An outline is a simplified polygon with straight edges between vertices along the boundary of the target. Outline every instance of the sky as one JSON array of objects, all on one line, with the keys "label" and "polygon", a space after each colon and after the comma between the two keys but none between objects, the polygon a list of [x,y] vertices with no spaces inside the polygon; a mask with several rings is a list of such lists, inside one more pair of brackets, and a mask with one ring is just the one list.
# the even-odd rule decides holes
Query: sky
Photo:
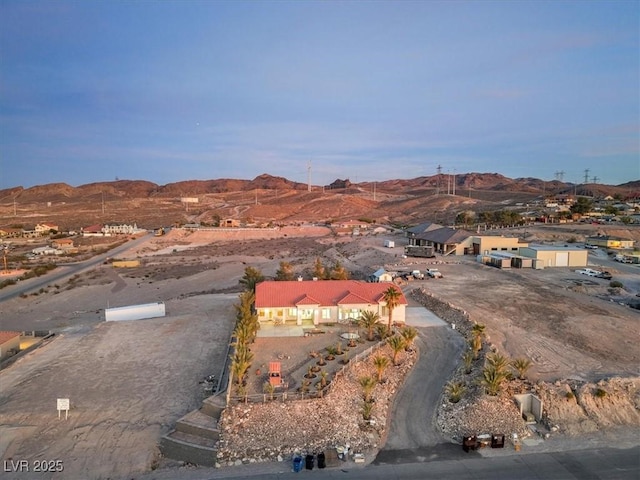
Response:
[{"label": "sky", "polygon": [[116,179],[146,180],[162,185],[178,181],[226,178],[251,179],[264,173],[306,183],[309,173],[313,185],[326,185],[338,178],[361,182],[435,175],[439,165],[443,173],[496,172],[512,178],[527,177],[582,183],[589,168],[588,180],[612,185],[640,179],[640,0],[508,1],[222,1],[112,1],[0,0],[0,188],[64,182],[73,186]]}]

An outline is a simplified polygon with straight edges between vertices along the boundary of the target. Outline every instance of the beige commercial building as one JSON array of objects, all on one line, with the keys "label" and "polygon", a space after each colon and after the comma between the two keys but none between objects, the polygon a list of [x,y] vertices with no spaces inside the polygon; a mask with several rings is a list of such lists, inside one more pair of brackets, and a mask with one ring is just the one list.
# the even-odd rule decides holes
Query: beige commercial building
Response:
[{"label": "beige commercial building", "polygon": [[582,267],[587,266],[588,260],[588,250],[577,247],[571,246],[535,245],[531,245],[526,247],[521,247],[519,252],[521,256],[532,258],[542,263],[545,268],[550,267]]},{"label": "beige commercial building", "polygon": [[520,248],[529,246],[527,242],[521,242],[519,238],[515,237],[491,236],[472,236],[473,252],[474,255],[488,255],[497,252],[511,252],[516,254],[519,252]]}]

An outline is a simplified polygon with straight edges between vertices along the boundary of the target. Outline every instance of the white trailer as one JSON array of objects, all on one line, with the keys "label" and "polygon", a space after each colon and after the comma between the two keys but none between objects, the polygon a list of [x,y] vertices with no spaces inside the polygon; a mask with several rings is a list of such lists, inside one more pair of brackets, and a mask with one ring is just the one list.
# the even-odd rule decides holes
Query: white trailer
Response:
[{"label": "white trailer", "polygon": [[136,305],[122,307],[110,308],[105,309],[105,321],[123,321],[144,319],[160,317],[164,317],[166,313],[165,310],[165,305],[162,301],[156,303]]},{"label": "white trailer", "polygon": [[385,240],[384,242],[384,246],[388,248],[394,248],[395,246],[395,242],[392,240]]}]

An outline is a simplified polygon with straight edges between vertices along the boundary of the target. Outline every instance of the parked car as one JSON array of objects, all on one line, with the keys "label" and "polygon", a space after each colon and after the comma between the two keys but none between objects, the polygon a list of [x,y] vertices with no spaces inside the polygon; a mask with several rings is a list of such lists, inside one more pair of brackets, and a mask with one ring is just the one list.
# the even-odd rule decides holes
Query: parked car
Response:
[{"label": "parked car", "polygon": [[598,273],[597,277],[600,278],[608,280],[611,280],[612,278],[611,272],[603,271]]},{"label": "parked car", "polygon": [[443,276],[441,272],[436,268],[431,268],[426,270],[427,275],[432,278],[443,278]]}]

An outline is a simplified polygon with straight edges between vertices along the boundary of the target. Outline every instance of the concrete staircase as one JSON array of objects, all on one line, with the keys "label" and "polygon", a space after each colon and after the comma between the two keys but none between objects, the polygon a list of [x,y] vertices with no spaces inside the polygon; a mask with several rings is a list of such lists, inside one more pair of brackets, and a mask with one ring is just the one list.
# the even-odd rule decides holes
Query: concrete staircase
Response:
[{"label": "concrete staircase", "polygon": [[176,422],[175,429],[161,438],[160,447],[162,454],[166,457],[202,466],[215,466],[217,458],[215,446],[219,438],[218,422],[221,413],[225,407],[225,396],[212,396],[204,400],[200,409],[192,411],[181,418]]}]

